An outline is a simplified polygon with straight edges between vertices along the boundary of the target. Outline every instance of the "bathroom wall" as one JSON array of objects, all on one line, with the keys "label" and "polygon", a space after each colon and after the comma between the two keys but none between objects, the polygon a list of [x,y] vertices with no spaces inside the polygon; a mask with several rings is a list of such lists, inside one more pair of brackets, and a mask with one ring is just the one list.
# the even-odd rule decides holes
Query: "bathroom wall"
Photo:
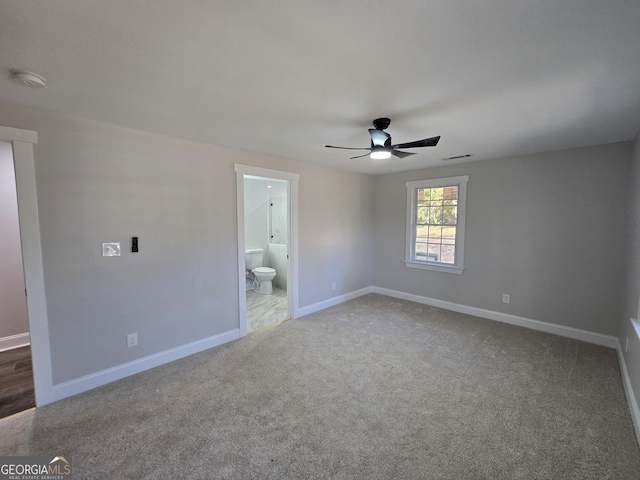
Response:
[{"label": "bathroom wall", "polygon": [[288,221],[287,188],[287,183],[283,182],[269,182],[270,215],[269,217],[270,237],[269,242],[273,244],[287,245],[288,241]]},{"label": "bathroom wall", "polygon": [[[18,218],[17,201],[13,155],[11,144],[0,142],[0,254],[2,259],[0,265],[0,350],[11,348],[28,343],[28,337],[29,327],[25,294],[24,275]],[[15,335],[21,335],[21,339],[15,339]]]},{"label": "bathroom wall", "polygon": [[263,249],[266,253],[268,250],[269,227],[268,220],[269,215],[268,198],[268,185],[266,180],[245,178],[244,184],[245,188],[245,249]]},{"label": "bathroom wall", "polygon": [[268,255],[269,259],[269,266],[276,269],[277,275],[273,282],[274,286],[286,290],[287,286],[288,220],[287,182],[269,182],[270,187],[269,192],[270,205],[269,226],[270,230]]}]

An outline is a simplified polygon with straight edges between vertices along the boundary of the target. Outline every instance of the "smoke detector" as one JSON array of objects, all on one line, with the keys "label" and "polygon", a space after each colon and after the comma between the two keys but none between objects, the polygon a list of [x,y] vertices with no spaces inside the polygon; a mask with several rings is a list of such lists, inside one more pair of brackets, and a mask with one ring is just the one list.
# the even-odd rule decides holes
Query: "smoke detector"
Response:
[{"label": "smoke detector", "polygon": [[25,86],[35,88],[43,88],[45,85],[46,79],[38,74],[32,72],[21,70],[12,70],[11,73],[12,78],[17,82]]}]

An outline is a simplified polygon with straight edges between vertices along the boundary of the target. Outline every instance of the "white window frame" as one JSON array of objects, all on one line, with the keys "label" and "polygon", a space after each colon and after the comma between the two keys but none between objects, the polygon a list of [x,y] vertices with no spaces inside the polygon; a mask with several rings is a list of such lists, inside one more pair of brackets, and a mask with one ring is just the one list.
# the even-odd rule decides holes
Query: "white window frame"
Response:
[{"label": "white window frame", "polygon": [[[404,263],[406,267],[458,274],[462,274],[464,267],[464,247],[466,211],[467,186],[469,175],[440,178],[406,182],[407,192],[406,246]],[[438,188],[458,185],[458,204],[455,249],[455,264],[451,265],[437,262],[415,260],[415,236],[416,228],[417,190],[423,188]]]}]

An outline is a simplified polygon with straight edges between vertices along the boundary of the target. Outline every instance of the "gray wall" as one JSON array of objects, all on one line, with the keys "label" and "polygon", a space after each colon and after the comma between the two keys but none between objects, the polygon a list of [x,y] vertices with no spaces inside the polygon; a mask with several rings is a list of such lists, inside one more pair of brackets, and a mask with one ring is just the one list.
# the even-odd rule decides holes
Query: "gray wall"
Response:
[{"label": "gray wall", "polygon": [[[300,178],[299,187],[301,192],[299,205],[300,213],[300,270],[305,272],[308,288],[300,288],[300,305],[310,305],[338,295],[355,291],[372,285],[373,261],[373,177],[342,171],[331,176],[310,174]],[[331,285],[334,281],[337,287],[335,291],[331,291]]]},{"label": "gray wall", "polygon": [[[630,143],[615,144],[488,161],[449,165],[424,170],[378,176],[375,180],[374,284],[380,287],[611,335],[617,334],[622,313],[624,282],[627,206],[631,151]],[[461,275],[406,268],[404,264],[406,192],[405,181],[469,174],[466,233],[465,270]],[[502,303],[502,293],[511,294],[511,304]]]},{"label": "gray wall", "polygon": [[640,297],[640,133],[634,142],[633,159],[633,167],[631,177],[632,187],[629,200],[630,208],[629,220],[630,230],[627,254],[628,270],[623,318],[619,334],[619,338],[632,386],[636,399],[640,401],[640,332],[635,330],[630,318],[638,320],[638,312]]},{"label": "gray wall", "polygon": [[24,272],[23,268],[17,205],[17,198],[13,154],[11,144],[0,142],[0,252],[1,256],[0,265],[0,349],[3,349],[2,338],[29,332],[29,327],[25,295]]},{"label": "gray wall", "polygon": [[[299,303],[301,307],[371,285],[373,178],[249,152],[194,143],[8,103],[0,101],[0,125],[36,130],[40,140],[34,148],[54,385],[238,327],[238,284],[234,162],[300,174],[300,202]],[[109,258],[101,257],[101,242],[122,242],[122,257]],[[126,333],[139,334],[139,347],[126,348]],[[130,253],[130,236],[139,236],[140,253]],[[339,283],[336,291],[331,291],[331,281]]]},{"label": "gray wall", "polygon": [[[184,141],[0,101],[0,125],[36,130],[40,139],[34,149],[54,383],[63,382],[236,328],[238,324],[238,285],[234,163],[299,173],[299,304],[300,308],[373,285],[625,338],[627,323],[620,320],[635,313],[640,287],[639,216],[640,164],[637,141],[632,175],[632,144],[623,143],[498,160],[450,165],[418,171],[372,177],[249,152]],[[469,174],[465,273],[458,275],[404,268],[406,181]],[[633,265],[625,282],[629,213],[634,215]],[[118,259],[100,256],[101,242],[121,241],[124,253]],[[139,332],[139,347],[126,349],[126,333]],[[129,252],[130,236],[140,237],[140,253]],[[632,213],[627,209],[629,192],[635,193]],[[511,294],[511,305],[501,303],[502,292]]]}]

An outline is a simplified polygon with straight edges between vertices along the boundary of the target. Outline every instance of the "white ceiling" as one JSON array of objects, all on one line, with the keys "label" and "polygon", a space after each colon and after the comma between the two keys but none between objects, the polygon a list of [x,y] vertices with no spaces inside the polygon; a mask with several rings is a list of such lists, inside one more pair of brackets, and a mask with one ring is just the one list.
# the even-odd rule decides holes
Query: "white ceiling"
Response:
[{"label": "white ceiling", "polygon": [[[135,0],[5,0],[0,3],[0,99],[196,141],[239,148],[361,172],[382,173],[444,164],[442,158],[469,153],[471,161],[634,139],[640,130],[640,2],[636,0],[400,0],[387,2],[371,0],[221,0],[215,1]],[[442,135],[438,147],[412,150],[420,154],[401,160],[348,159],[359,152],[326,149],[323,145],[368,146],[372,119],[388,116],[394,144]],[[29,89],[11,80],[9,70],[19,68],[33,71],[47,78],[46,89]]]}]

